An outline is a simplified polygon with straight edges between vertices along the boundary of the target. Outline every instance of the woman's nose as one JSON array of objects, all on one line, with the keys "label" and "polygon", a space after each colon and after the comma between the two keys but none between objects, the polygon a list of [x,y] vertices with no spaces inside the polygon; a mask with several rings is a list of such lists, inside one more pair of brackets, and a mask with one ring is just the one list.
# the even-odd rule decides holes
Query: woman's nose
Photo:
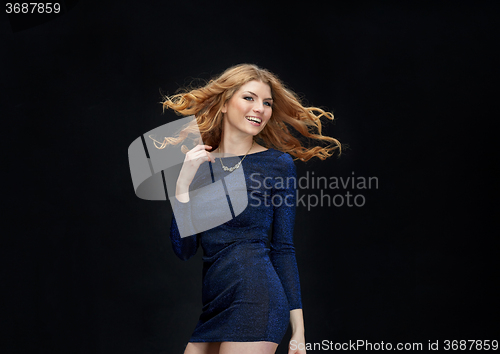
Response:
[{"label": "woman's nose", "polygon": [[257,112],[262,112],[264,108],[263,103],[264,102],[256,102],[254,106],[254,111]]}]

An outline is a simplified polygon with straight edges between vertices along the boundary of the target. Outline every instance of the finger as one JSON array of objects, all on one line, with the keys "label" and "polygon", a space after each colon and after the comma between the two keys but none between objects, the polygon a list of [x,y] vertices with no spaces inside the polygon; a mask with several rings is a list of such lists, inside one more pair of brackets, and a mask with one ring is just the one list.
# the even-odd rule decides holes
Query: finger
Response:
[{"label": "finger", "polygon": [[200,150],[208,150],[212,149],[212,146],[208,145],[197,145],[196,147]]},{"label": "finger", "polygon": [[205,161],[209,161],[213,163],[215,163],[215,159],[212,155],[211,153],[207,152],[206,151],[205,158],[206,158]]},{"label": "finger", "polygon": [[190,160],[191,158],[192,160],[193,156],[196,156],[201,153],[205,153],[206,152],[206,148],[207,146],[210,150],[211,148],[211,147],[207,145],[198,145],[191,150],[186,153],[187,157],[188,155]]},{"label": "finger", "polygon": [[209,162],[215,163],[215,160],[211,154],[207,152],[205,156],[206,157],[206,161],[211,161]]},{"label": "finger", "polygon": [[205,156],[206,158],[206,151],[204,150],[199,150],[194,152],[193,152],[188,156],[188,160],[195,160],[200,159],[198,158]]},{"label": "finger", "polygon": [[202,161],[210,161],[215,163],[215,160],[212,155],[208,152],[204,150],[200,150],[192,155],[190,158],[191,159],[197,160],[201,158],[204,160]]},{"label": "finger", "polygon": [[207,154],[209,157],[211,162],[215,163],[215,159],[211,153],[209,152],[207,152]]},{"label": "finger", "polygon": [[199,151],[205,151],[207,148],[209,151],[212,147],[208,145],[197,145],[191,149],[188,153],[193,153]]},{"label": "finger", "polygon": [[196,156],[205,156],[205,157],[209,156],[209,152],[208,152],[205,150],[201,150],[197,152],[193,155]]}]

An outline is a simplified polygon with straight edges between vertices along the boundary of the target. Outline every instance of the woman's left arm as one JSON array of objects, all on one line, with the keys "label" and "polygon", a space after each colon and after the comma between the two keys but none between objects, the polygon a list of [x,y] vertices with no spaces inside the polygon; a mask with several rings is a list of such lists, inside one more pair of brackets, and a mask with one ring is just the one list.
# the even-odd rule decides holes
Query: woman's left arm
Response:
[{"label": "woman's left arm", "polygon": [[270,251],[269,256],[272,263],[281,282],[287,298],[289,306],[289,311],[302,308],[299,274],[297,264],[293,239],[293,233],[295,220],[296,200],[296,187],[295,189],[296,169],[292,158],[288,153],[283,153],[275,162],[275,171],[276,183],[273,189],[271,200],[273,207],[273,230],[270,245]]},{"label": "woman's left arm", "polygon": [[277,179],[278,183],[273,192],[273,211],[274,215],[273,226],[273,233],[270,245],[270,258],[284,288],[290,308],[290,320],[292,331],[292,335],[289,348],[289,354],[305,354],[305,348],[304,326],[299,275],[293,241],[293,234],[295,218],[296,200],[296,169],[292,158],[289,154],[285,153],[278,158],[275,164],[277,171]]}]

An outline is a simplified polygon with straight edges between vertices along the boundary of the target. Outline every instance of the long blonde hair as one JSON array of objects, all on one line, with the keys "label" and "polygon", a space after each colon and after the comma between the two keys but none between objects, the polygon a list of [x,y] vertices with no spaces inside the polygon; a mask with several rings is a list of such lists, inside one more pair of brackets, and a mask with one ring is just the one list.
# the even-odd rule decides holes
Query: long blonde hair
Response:
[{"label": "long blonde hair", "polygon": [[[169,96],[164,96],[163,110],[170,108],[182,116],[195,115],[196,118],[175,137],[166,137],[162,143],[155,140],[155,147],[161,149],[170,144],[176,145],[188,138],[189,134],[200,134],[204,144],[212,146],[212,152],[219,146],[223,132],[223,118],[222,107],[242,85],[254,80],[260,81],[270,86],[273,102],[271,118],[263,129],[255,138],[256,142],[268,148],[272,147],[278,150],[289,153],[297,159],[306,161],[316,156],[322,160],[333,155],[334,151],[338,149],[339,156],[342,148],[340,143],[337,139],[322,135],[322,129],[321,116],[333,120],[333,114],[317,107],[304,107],[296,93],[287,88],[274,74],[253,64],[241,64],[229,68],[217,77],[209,81],[205,86],[197,88],[185,88],[179,93]],[[304,147],[300,141],[290,133],[289,126],[306,138],[329,143],[326,147],[317,146]]]}]

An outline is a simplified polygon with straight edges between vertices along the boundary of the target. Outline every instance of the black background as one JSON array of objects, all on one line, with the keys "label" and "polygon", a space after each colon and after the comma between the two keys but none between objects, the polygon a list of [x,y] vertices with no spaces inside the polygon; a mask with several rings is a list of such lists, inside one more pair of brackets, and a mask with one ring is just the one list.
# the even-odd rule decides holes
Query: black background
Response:
[{"label": "black background", "polygon": [[[440,340],[441,352],[444,340],[499,339],[498,232],[493,219],[497,215],[498,163],[492,153],[497,150],[497,96],[498,69],[497,2],[351,2],[342,4],[233,2],[218,5],[207,2],[65,1],[61,16],[0,16],[2,151],[3,216],[8,222],[1,237],[2,287],[5,297],[2,303],[2,344],[8,353],[182,353],[201,311],[201,251],[189,262],[181,262],[172,252],[168,235],[172,211],[167,202],[145,201],[135,197],[128,164],[127,146],[142,134],[177,117],[172,113],[162,114],[160,91],[171,94],[194,78],[208,79],[232,65],[248,61],[269,69],[313,105],[334,111],[335,124],[326,124],[325,133],[350,146],[340,158],[296,163],[299,176],[314,172],[316,176],[376,176],[379,181],[378,189],[350,191],[366,196],[364,207],[298,207],[294,233],[301,281],[307,341],[424,342]],[[285,354],[290,331],[277,351]]]}]

